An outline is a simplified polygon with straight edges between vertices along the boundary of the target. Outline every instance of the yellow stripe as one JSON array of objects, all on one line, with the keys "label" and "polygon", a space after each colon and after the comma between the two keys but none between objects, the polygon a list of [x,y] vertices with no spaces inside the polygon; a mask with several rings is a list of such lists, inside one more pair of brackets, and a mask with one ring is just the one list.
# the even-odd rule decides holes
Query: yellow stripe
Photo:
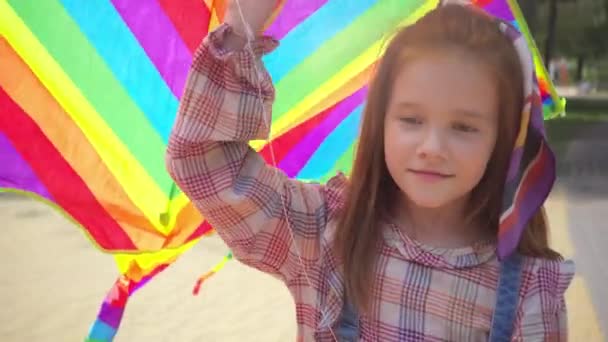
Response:
[{"label": "yellow stripe", "polygon": [[226,255],[222,260],[211,269],[211,272],[216,273],[220,271],[226,264],[228,262],[232,259]]},{"label": "yellow stripe", "polygon": [[[603,334],[598,314],[593,303],[592,296],[584,278],[577,274],[565,294],[568,311],[569,340],[576,341],[603,341]],[[568,202],[567,195],[564,188],[556,187],[545,204],[548,215],[551,236],[551,244],[552,248],[561,253],[565,258],[570,259],[575,255],[575,250],[569,232]]]},{"label": "yellow stripe", "polygon": [[122,186],[135,205],[139,208],[159,232],[167,235],[169,228],[161,226],[159,214],[165,211],[169,199],[161,190],[150,176],[117,137],[61,68],[48,53],[44,47],[33,35],[6,1],[0,1],[0,33],[5,36],[14,49],[27,63],[40,80],[90,140],[92,145]]},{"label": "yellow stripe", "polygon": [[523,110],[518,136],[516,140],[515,147],[520,147],[524,145],[526,137],[527,137],[527,128],[529,123],[530,117],[530,112],[531,108],[529,103]]},{"label": "yellow stripe", "polygon": [[215,5],[212,9],[209,24],[209,32],[213,31],[216,28],[220,25],[219,19],[215,7]]},{"label": "yellow stripe", "polygon": [[177,218],[180,212],[190,203],[190,199],[182,192],[173,198],[169,206],[169,220],[168,225],[172,230],[176,223]]},{"label": "yellow stripe", "polygon": [[569,340],[574,341],[605,341],[604,336],[597,312],[594,306],[592,296],[584,278],[578,275],[573,278],[571,285],[565,294],[568,313]]},{"label": "yellow stripe", "polygon": [[[126,274],[135,280],[139,280],[139,278],[147,275],[156,267],[164,263],[172,263],[182,254],[191,248],[200,241],[200,237],[183,245],[178,248],[170,249],[164,249],[157,252],[134,254],[115,254],[113,255],[121,274]],[[141,274],[128,274],[134,270],[141,271]],[[133,263],[134,263],[138,266],[133,269]]]},{"label": "yellow stripe", "polygon": [[556,187],[552,192],[545,204],[547,214],[550,228],[550,237],[551,247],[567,258],[571,258],[574,254],[574,246],[572,245],[568,230],[568,212],[567,199],[564,188]]},{"label": "yellow stripe", "polygon": [[[311,111],[311,109],[321,102],[327,95],[337,92],[340,88],[345,86],[354,75],[358,75],[373,63],[377,61],[386,47],[385,41],[390,40],[390,37],[386,39],[380,39],[371,46],[362,54],[357,57],[326,82],[316,89],[295,106],[272,125],[271,139],[281,135],[317,113],[336,103],[340,98],[336,97],[334,102],[324,101],[326,108],[315,108],[319,111]],[[398,25],[403,26],[409,25],[437,6],[439,0],[427,1]],[[263,141],[254,141],[250,143],[252,147],[259,150],[267,142]]]}]

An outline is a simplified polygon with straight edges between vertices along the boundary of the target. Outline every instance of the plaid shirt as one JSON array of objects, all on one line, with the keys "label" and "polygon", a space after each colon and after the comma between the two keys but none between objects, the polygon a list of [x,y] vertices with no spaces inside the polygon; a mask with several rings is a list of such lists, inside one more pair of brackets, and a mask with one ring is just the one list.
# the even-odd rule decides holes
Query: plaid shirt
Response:
[{"label": "plaid shirt", "polygon": [[[245,51],[228,51],[223,48],[223,40],[230,31],[230,27],[223,25],[207,36],[195,55],[167,152],[167,166],[171,175],[232,250],[236,258],[243,263],[280,278],[288,287],[295,301],[298,327],[298,341],[334,341],[335,326],[343,305],[344,287],[340,264],[332,248],[337,215],[343,206],[347,178],[339,173],[324,185],[301,182],[287,177],[283,172],[267,164],[261,156],[249,146],[248,141],[267,138],[269,130],[262,115],[270,113],[275,94],[273,84],[259,57],[275,49],[278,42],[268,36],[254,42],[255,58]],[[398,228],[387,222],[378,222],[384,233],[373,286],[371,311],[360,317],[361,339],[365,341],[484,341],[488,338],[495,301],[499,270],[494,244],[488,243],[457,249],[439,249],[423,245],[399,233]],[[572,262],[526,258],[513,341],[563,341],[567,339],[567,323],[564,293],[574,274]],[[261,93],[258,86],[259,79],[254,66],[262,73]]]}]

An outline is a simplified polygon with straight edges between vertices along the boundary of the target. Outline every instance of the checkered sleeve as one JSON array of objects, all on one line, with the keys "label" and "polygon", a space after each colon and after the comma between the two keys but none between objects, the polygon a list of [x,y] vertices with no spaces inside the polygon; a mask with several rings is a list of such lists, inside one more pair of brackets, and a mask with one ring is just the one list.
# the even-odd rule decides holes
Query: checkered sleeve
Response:
[{"label": "checkered sleeve", "polygon": [[301,272],[303,268],[316,264],[320,247],[320,233],[340,201],[345,179],[339,175],[325,185],[305,183],[288,178],[282,171],[267,164],[263,158],[249,146],[249,141],[266,138],[268,131],[263,115],[270,115],[275,91],[270,77],[259,58],[276,47],[277,42],[269,37],[259,38],[253,45],[256,55],[255,59],[246,51],[226,51],[221,44],[231,28],[224,24],[207,36],[195,54],[179,109],[176,121],[170,136],[166,156],[167,169],[174,180],[233,251],[236,258],[245,264],[280,277],[287,281]]},{"label": "checkered sleeve", "polygon": [[525,285],[525,290],[518,314],[513,341],[568,341],[567,312],[564,294],[571,282],[574,275],[574,265],[572,261],[562,261],[538,259],[536,269],[532,278]]}]

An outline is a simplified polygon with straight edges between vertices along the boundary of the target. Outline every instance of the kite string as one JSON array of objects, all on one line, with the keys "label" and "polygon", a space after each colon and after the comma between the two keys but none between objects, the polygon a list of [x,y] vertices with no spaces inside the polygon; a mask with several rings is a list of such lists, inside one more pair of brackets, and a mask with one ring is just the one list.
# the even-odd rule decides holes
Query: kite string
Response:
[{"label": "kite string", "polygon": [[[236,4],[243,27],[245,31],[245,40],[246,38],[245,50],[249,52],[253,60],[253,64],[257,80],[258,99],[263,112],[263,117],[264,123],[269,135],[266,141],[268,145],[273,167],[277,167],[277,164],[271,136],[271,124],[269,121],[269,116],[262,95],[262,86],[263,76],[262,72],[258,66],[256,55],[251,43],[256,40],[255,34],[245,19],[239,0],[234,0]],[[307,283],[311,290],[315,288],[311,281],[305,266],[295,238],[292,225],[289,219],[288,210],[285,203],[284,196],[284,187],[280,187],[280,197],[284,216],[288,226],[288,230],[301,267]],[[315,296],[316,303],[322,315],[322,321],[325,321],[327,314],[323,306],[320,305],[318,296]],[[339,341],[330,325],[329,330],[335,342]],[[332,288],[338,297],[339,295],[336,290]]]}]

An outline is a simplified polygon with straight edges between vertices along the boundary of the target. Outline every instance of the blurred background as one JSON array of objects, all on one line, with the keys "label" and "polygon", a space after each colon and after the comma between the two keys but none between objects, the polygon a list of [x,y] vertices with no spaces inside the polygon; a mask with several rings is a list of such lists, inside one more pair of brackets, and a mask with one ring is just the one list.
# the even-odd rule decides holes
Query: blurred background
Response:
[{"label": "blurred background", "polygon": [[556,85],[560,87],[564,95],[592,94],[605,95],[608,90],[608,0],[518,0],[531,32],[534,37],[548,69]]},{"label": "blurred background", "polygon": [[577,275],[567,294],[570,313],[571,341],[606,341],[608,337],[608,268],[605,261],[608,257],[608,0],[518,0],[539,49],[544,58],[545,65],[558,89],[558,93],[567,99],[567,116],[547,121],[548,134],[558,158],[558,182],[547,205],[551,223],[553,242],[556,249],[577,263]]}]

